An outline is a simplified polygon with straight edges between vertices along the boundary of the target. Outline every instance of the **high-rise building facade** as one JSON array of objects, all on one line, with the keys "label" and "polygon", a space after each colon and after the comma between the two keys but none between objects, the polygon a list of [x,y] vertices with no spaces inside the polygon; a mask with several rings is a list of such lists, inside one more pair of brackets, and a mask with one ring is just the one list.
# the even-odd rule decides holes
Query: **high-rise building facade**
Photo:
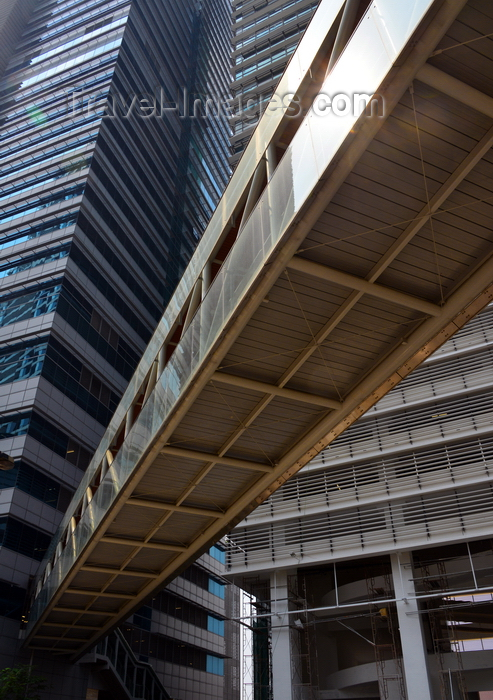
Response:
[{"label": "high-rise building facade", "polygon": [[493,595],[491,585],[493,562],[491,514],[493,506],[491,472],[493,462],[492,415],[493,309],[491,305],[298,474],[281,488],[230,534],[228,554],[230,576],[254,595],[252,607],[243,614],[252,615],[254,638],[248,643],[256,671],[247,688],[251,698],[284,698],[383,698],[397,700],[408,698],[483,699],[493,692]]},{"label": "high-rise building facade", "polygon": [[240,700],[239,645],[238,622],[230,620],[239,616],[239,590],[224,579],[225,547],[220,543],[215,545],[194,564],[187,569],[162,591],[152,598],[131,617],[121,628],[124,637],[137,658],[152,664],[172,698],[187,700]]},{"label": "high-rise building facade", "polygon": [[231,89],[233,98],[232,107],[234,115],[231,122],[232,130],[231,143],[232,149],[231,164],[236,165],[248,141],[273,94],[276,86],[305,29],[319,4],[319,0],[264,0],[260,3],[253,0],[233,0],[233,31],[232,80]]},{"label": "high-rise building facade", "polygon": [[[28,585],[102,434],[228,180],[229,127],[225,118],[190,117],[190,104],[209,95],[228,96],[231,10],[228,1],[114,0],[106,2],[64,0],[7,3],[1,16],[3,76],[0,91],[2,146],[0,237],[0,450],[15,458],[14,469],[0,473],[0,651],[2,667],[17,660],[19,626]],[[202,639],[188,629],[186,641],[171,625],[159,628],[168,674],[179,676],[187,666],[200,669],[191,698],[219,696],[219,680],[224,664],[224,597],[211,593],[192,603],[196,590],[177,583],[179,590],[162,594],[167,606],[196,608],[197,629],[205,629]],[[70,697],[86,697],[81,674],[73,670],[74,686],[63,691]],[[206,555],[201,566],[202,578],[215,569],[214,559]],[[214,659],[207,659],[208,634],[216,641]],[[210,679],[211,695],[196,693]],[[187,679],[174,685],[177,694]]]}]

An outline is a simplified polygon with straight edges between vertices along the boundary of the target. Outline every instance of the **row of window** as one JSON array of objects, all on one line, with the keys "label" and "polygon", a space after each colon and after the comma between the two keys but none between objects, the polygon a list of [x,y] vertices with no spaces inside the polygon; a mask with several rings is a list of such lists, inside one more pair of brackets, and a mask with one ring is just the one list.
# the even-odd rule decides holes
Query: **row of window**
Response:
[{"label": "row of window", "polygon": [[192,625],[219,635],[224,637],[224,620],[216,616],[211,615],[204,609],[192,603],[165,590],[156,596],[148,606],[144,606],[134,615],[134,623],[143,629],[150,630],[150,626],[152,617],[152,609]]},{"label": "row of window", "polygon": [[4,347],[0,349],[0,384],[4,384],[14,382],[21,379],[39,375],[40,374],[47,347],[47,341],[43,342],[37,338]]},{"label": "row of window", "polygon": [[[121,133],[117,133],[117,126],[111,121],[107,126],[111,134],[122,150],[132,167],[132,175],[119,161],[114,151],[106,141],[102,140],[97,147],[114,167],[119,177],[127,187],[150,222],[155,232],[160,232],[163,228],[163,222],[156,215],[141,191],[145,191],[147,196],[151,198],[157,207],[162,204],[163,197],[154,187],[142,168],[129,145],[129,140],[133,140],[133,146],[137,149],[142,149],[145,145],[139,141],[135,133],[131,133],[131,126],[128,122],[124,122],[128,138],[127,142]],[[164,270],[169,262],[160,249],[152,243],[152,238],[148,232],[149,228],[128,201],[126,201],[117,185],[109,182],[106,174],[100,164],[96,161],[93,165],[93,171],[105,184],[105,188],[116,202],[128,221],[142,237]],[[173,173],[168,173],[169,179],[165,179],[156,164],[148,163],[148,167],[153,171],[161,187],[171,200],[173,196],[172,183]],[[143,184],[142,188],[136,188],[136,178]],[[92,196],[92,201],[97,197]]]},{"label": "row of window", "polygon": [[225,596],[225,584],[217,578],[212,576],[199,566],[192,565],[180,574],[181,577],[217,596],[223,600]]},{"label": "row of window", "polygon": [[295,50],[298,44],[298,40],[289,46],[278,49],[278,50],[255,63],[251,64],[244,68],[241,68],[235,71],[235,80],[255,72],[268,65],[282,58],[290,56]]},{"label": "row of window", "polygon": [[51,194],[41,196],[31,202],[20,204],[9,210],[4,215],[0,217],[0,222],[2,224],[30,213],[32,213],[83,194],[85,183],[81,183]]},{"label": "row of window", "polygon": [[[267,83],[271,83],[279,78],[285,70],[285,64],[281,64],[275,68],[266,71],[259,75],[256,75],[253,80],[247,83],[240,84],[239,88],[233,91],[233,96],[238,97],[242,95],[244,100],[249,100],[251,91],[256,91],[260,86]],[[254,99],[257,96],[253,95]]]},{"label": "row of window", "polygon": [[[172,226],[175,231],[193,230],[194,224],[189,219],[185,220],[183,216],[184,209],[183,203],[188,197],[188,192],[184,194],[188,182],[192,186],[192,193],[197,199],[197,204],[194,209],[195,219],[201,214],[200,210],[201,204],[198,198],[199,187],[192,182],[188,171],[188,154],[193,155],[192,141],[178,155],[177,172],[184,172],[176,184],[172,169],[164,164],[170,177],[166,182],[161,178],[160,186],[164,189],[170,200],[170,207],[174,206],[174,218]],[[112,138],[116,140],[128,159],[144,186],[145,191],[150,193],[155,202],[159,202],[159,194],[148,180],[138,161],[134,156],[134,152],[141,152],[141,145],[138,134],[135,129],[130,130],[130,124],[121,122],[120,124],[128,129],[128,136],[127,143],[117,131],[113,123],[109,122],[106,126],[111,132]],[[113,152],[104,152],[108,159],[112,162],[133,195],[135,191],[135,183],[128,179],[128,175],[115,160]],[[211,202],[216,202],[217,194],[213,193],[212,199],[208,202],[206,196],[202,197],[203,221],[196,227],[201,233],[211,212]],[[192,133],[199,131],[199,140],[201,144],[201,150],[206,150],[203,125],[199,120],[195,120],[189,124]],[[163,226],[153,215],[145,199],[139,202],[155,227],[155,231],[163,230]],[[210,120],[207,132],[207,143],[216,142],[213,133],[220,120]],[[136,217],[129,207],[123,211],[139,232],[143,224],[133,221]],[[173,270],[173,274],[167,274],[167,278],[172,280],[169,289],[173,288],[178,278],[178,271]],[[115,76],[115,86],[120,93],[125,94],[128,88],[118,82],[118,76]],[[167,272],[172,267],[176,267],[173,262],[179,257],[171,254],[167,266]],[[158,170],[155,165],[148,163],[146,169],[152,169],[158,181],[160,177]],[[121,193],[114,193],[110,188],[110,193],[120,203]],[[209,175],[203,172],[201,180],[209,181]],[[187,262],[192,250],[186,250],[184,256]],[[162,135],[156,131],[155,136],[160,139]],[[128,76],[128,81],[131,85],[132,76]],[[128,143],[132,143],[132,149],[128,149]],[[126,75],[124,64],[121,71]],[[215,159],[211,156],[209,165]],[[207,191],[207,195],[211,196],[211,191]],[[173,239],[168,244],[173,246]],[[174,132],[169,131],[170,137]],[[100,147],[105,148],[103,142]],[[146,234],[145,229],[142,235]]]},{"label": "row of window", "polygon": [[[173,230],[180,230],[184,229],[194,235],[194,226],[195,222],[185,220],[183,202],[185,200],[184,191],[188,181],[192,185],[194,193],[198,201],[203,202],[203,208],[205,213],[203,218],[206,219],[211,209],[211,201],[208,202],[205,193],[200,201],[197,196],[200,185],[196,187],[195,183],[192,184],[191,179],[185,171],[187,164],[187,153],[183,150],[179,156],[178,171],[183,170],[184,177],[180,177],[178,183],[180,186],[177,191],[174,187],[169,187],[168,182],[161,182],[161,185],[169,196],[170,201],[170,205],[175,205],[175,218],[173,221]],[[135,152],[140,152],[140,148],[138,142],[139,135],[135,129],[128,133],[128,137],[127,142],[121,142],[122,138],[122,134],[117,134],[113,124],[110,121],[106,126],[111,132],[112,139],[117,140],[120,147],[124,151],[125,155],[130,161],[138,174],[139,177],[145,186],[146,191],[151,193],[151,196],[154,201],[159,201],[156,197],[154,189],[149,188],[145,178],[145,174],[139,168],[139,163],[131,160]],[[142,77],[138,70],[138,66],[135,66],[132,61],[132,57],[124,54],[128,61],[122,63],[121,70],[125,79],[121,85],[122,78],[115,75],[115,83],[116,91],[123,95],[129,92],[129,85],[135,84],[135,75],[145,80],[146,76]],[[130,191],[134,196],[135,184],[128,180],[128,176],[119,164],[114,161],[114,153],[111,161],[112,153],[105,153],[118,171],[119,175],[126,183]],[[156,231],[163,230],[162,222],[156,221],[151,218],[152,212],[147,201],[142,202],[142,208],[150,219]],[[170,290],[173,287],[176,280],[177,274],[170,275],[168,271],[170,267],[175,267],[174,261],[179,259],[180,252],[178,255],[170,254],[170,260],[167,264],[168,268],[167,273],[167,278],[171,280]],[[203,126],[195,123],[189,125],[193,131],[200,127],[201,137],[201,146],[203,141],[204,131]],[[216,127],[217,123],[215,120],[209,124],[208,133],[209,137]],[[120,205],[121,193],[116,192],[115,195],[110,188],[110,192]],[[209,181],[209,174],[203,172],[201,180]],[[196,230],[201,232],[203,228],[202,223],[198,226],[195,226]],[[161,135],[156,128],[156,138],[161,140]],[[124,210],[127,216],[132,217],[132,211],[128,212]],[[175,184],[172,180],[173,176],[171,172],[169,182]],[[132,150],[127,147],[130,142],[132,146]],[[173,241],[170,241],[168,245],[173,246]],[[159,53],[159,58],[161,63],[162,56]],[[147,164],[146,170],[152,167]],[[215,193],[211,200],[215,201]],[[132,225],[136,225],[131,217]],[[188,259],[188,251],[185,251],[187,259]],[[211,190],[206,193],[211,196]],[[129,125],[121,123],[124,127]],[[151,84],[150,88],[151,92],[153,88]],[[169,131],[171,136],[173,131]],[[131,71],[127,70],[131,67]],[[177,149],[179,145],[177,142]]]},{"label": "row of window", "polygon": [[70,249],[70,243],[44,251],[15,260],[0,266],[0,278],[12,275],[32,268],[44,264],[68,257]]},{"label": "row of window", "polygon": [[120,397],[114,392],[93,373],[86,367],[60,343],[51,337],[46,352],[42,375],[51,383],[102,424],[106,425],[110,420],[117,407]]},{"label": "row of window", "polygon": [[33,101],[39,99],[34,96],[46,94],[54,95],[55,91],[59,93],[65,89],[67,94],[74,90],[74,83],[80,86],[79,80],[93,78],[94,74],[101,76],[103,71],[114,65],[118,54],[118,50],[114,50],[103,57],[98,56],[92,59],[84,66],[75,66],[71,69],[61,74],[56,75],[47,80],[33,86],[25,87],[22,91],[14,92],[8,96],[9,101],[5,108],[13,109],[22,103],[27,110],[32,107]]},{"label": "row of window", "polygon": [[[62,18],[60,27],[60,15],[58,15],[58,26],[48,31],[42,31],[47,26],[42,24],[35,40],[21,42],[16,52],[15,58],[11,61],[8,72],[12,73],[40,60],[40,56],[44,55],[50,50],[54,51],[58,48],[66,47],[67,37],[71,36],[73,41],[84,36],[84,33],[90,34],[112,21],[116,13],[118,1],[108,3],[108,7],[103,10],[99,7],[96,12],[77,13],[77,23],[70,22],[68,27]],[[91,24],[91,16],[99,15],[99,21]],[[120,5],[124,7],[125,3],[120,1]]]},{"label": "row of window", "polygon": [[42,376],[100,423],[107,425],[118,405],[119,397],[58,341],[52,337],[43,339],[33,339],[4,348],[0,352],[0,384],[12,382],[37,376]]},{"label": "row of window", "polygon": [[237,65],[259,54],[263,51],[273,47],[280,43],[284,42],[291,37],[297,37],[297,41],[306,27],[306,22],[301,25],[297,25],[289,30],[274,38],[254,47],[246,52],[242,54],[237,55],[235,59],[235,64]]},{"label": "row of window", "polygon": [[64,513],[68,506],[73,495],[71,491],[63,487],[56,481],[23,461],[16,461],[13,469],[6,471],[0,471],[0,489],[13,488],[17,488],[40,501]]},{"label": "row of window", "polygon": [[[40,41],[45,41],[60,34],[64,34],[80,25],[87,28],[88,22],[92,17],[96,18],[111,8],[115,9],[126,4],[116,0],[110,2],[98,0],[92,0],[91,2],[81,3],[80,2],[61,5],[57,3],[56,11],[47,12],[39,7],[33,16],[28,28],[23,37],[23,41],[18,50],[23,52],[32,45],[37,46]],[[29,42],[30,35],[35,35],[36,39]],[[70,9],[62,11],[63,7],[69,7]],[[45,30],[40,35],[40,29]],[[75,3],[76,8],[72,9]]]},{"label": "row of window", "polygon": [[90,2],[77,3],[75,9],[63,10],[58,6],[55,11],[45,15],[45,20],[38,9],[33,16],[28,28],[23,37],[23,41],[18,50],[18,55],[23,56],[28,49],[36,47],[41,43],[51,45],[62,37],[81,28],[93,28],[99,18],[109,11],[124,7],[126,3],[119,0],[113,0],[113,2],[106,2],[98,0]]},{"label": "row of window", "polygon": [[47,314],[55,311],[62,286],[56,281],[51,281],[40,285],[12,293],[8,295],[4,295],[0,303],[0,327],[6,326],[16,322],[25,320]]},{"label": "row of window", "polygon": [[[269,17],[272,17],[290,8],[299,4],[300,0],[289,0],[288,2],[274,9],[272,9],[261,15],[259,15],[253,20],[237,28],[235,33],[237,35],[262,22]],[[241,13],[238,13],[235,18],[235,22],[237,22],[243,18],[255,13],[256,10],[258,10],[258,6],[253,6]]]},{"label": "row of window", "polygon": [[[22,105],[18,107],[12,108],[0,118],[0,125],[4,126],[19,119],[19,121],[5,129],[6,138],[13,134],[18,134],[23,132],[32,130],[33,124],[33,117],[32,106]],[[36,102],[36,108],[42,116],[41,120],[43,124],[67,113],[67,95],[63,93],[61,97],[58,91],[54,95],[50,90],[44,97],[40,97]],[[113,68],[102,73],[92,74],[84,79],[77,80],[76,87],[69,90],[69,94],[73,97],[74,92],[80,93],[85,92],[91,89],[96,90],[102,90],[101,85],[109,81],[113,73]]]},{"label": "row of window", "polygon": [[[236,135],[248,129],[252,128],[256,125],[272,97],[272,88],[266,93],[259,95],[252,93],[248,97],[248,102],[252,101],[252,106],[245,110],[246,118],[235,122],[233,129],[233,133]],[[240,97],[240,105],[242,101]]]},{"label": "row of window", "polygon": [[29,23],[27,33],[35,27],[37,32],[39,31],[38,24],[43,28],[48,27],[59,21],[68,19],[74,15],[83,14],[85,10],[101,4],[101,0],[66,0],[63,2],[54,0],[50,2],[44,2],[39,4],[33,14]]},{"label": "row of window", "polygon": [[[151,300],[136,277],[120,259],[111,246],[100,235],[81,211],[78,221],[78,226],[101,253],[106,263],[114,269],[118,276],[141,302],[157,321],[162,315],[162,309],[157,307]],[[164,297],[166,287],[161,281],[138,250],[120,228],[111,229],[120,242],[130,254],[132,258],[146,274],[147,278],[153,283],[159,293]]]},{"label": "row of window", "polygon": [[89,303],[85,298],[68,280],[64,280],[57,308],[57,312],[110,364],[127,380],[131,378],[140,358],[138,354],[131,347]]},{"label": "row of window", "polygon": [[[151,331],[129,307],[122,298],[121,293],[115,289],[87,258],[83,254],[75,244],[72,244],[70,257],[86,276],[97,288],[120,314],[147,344],[151,336]],[[155,320],[159,320],[160,316]]]},{"label": "row of window", "polygon": [[[72,120],[68,123],[64,122],[62,126],[42,131],[41,136],[19,142],[14,134],[12,138],[13,147],[5,148],[1,155],[6,157],[12,156],[8,167],[3,170],[2,177],[9,175],[16,175],[37,165],[48,164],[59,156],[66,156],[82,149],[88,144],[96,142],[97,132],[95,123],[100,121],[99,116],[89,115],[79,122]],[[43,167],[33,175],[32,179],[41,177]],[[22,151],[30,151],[35,146],[39,146],[38,150],[25,155]],[[84,125],[93,130],[87,129],[81,134]],[[76,160],[78,156],[72,156],[68,161]],[[80,153],[79,158],[83,157],[87,153]],[[57,136],[64,137],[55,140]],[[76,132],[72,136],[69,132]],[[28,165],[25,164],[28,157]]]},{"label": "row of window", "polygon": [[[125,14],[124,16],[112,21],[113,17],[108,17],[103,21],[101,26],[91,31],[86,30],[84,34],[78,36],[67,40],[63,43],[57,45],[52,48],[48,48],[49,45],[39,51],[33,53],[25,60],[21,63],[14,64],[6,71],[5,76],[23,69],[28,69],[33,66],[44,61],[48,61],[54,57],[60,59],[62,54],[65,54],[72,49],[76,47],[80,49],[82,44],[87,43],[106,33],[118,28],[126,22],[127,18]],[[107,42],[108,37],[104,40]]]},{"label": "row of window", "polygon": [[10,517],[0,517],[0,545],[38,561],[42,560],[51,540],[50,536],[41,532],[38,530],[9,516]]},{"label": "row of window", "polygon": [[0,303],[0,327],[13,323],[57,311],[84,339],[126,379],[130,379],[140,357],[113,329],[87,301],[68,280],[61,281],[55,280],[5,296]]},{"label": "row of window", "polygon": [[202,649],[137,628],[125,625],[122,630],[134,653],[142,660],[146,661],[150,658],[162,660],[169,663],[188,667],[218,675],[224,675],[224,659],[208,653]]},{"label": "row of window", "polygon": [[234,134],[236,135],[248,129],[252,128],[259,122],[259,117],[256,113],[252,118],[245,121],[239,121],[235,123],[234,130]]},{"label": "row of window", "polygon": [[[246,38],[236,43],[235,49],[238,49],[255,41],[263,36],[267,35],[282,26],[298,18],[298,19],[308,14],[313,12],[318,5],[318,0],[317,1],[308,6],[281,19],[262,28]],[[239,33],[243,28],[243,27],[238,30]]]},{"label": "row of window", "polygon": [[24,227],[17,231],[6,236],[0,244],[0,251],[10,246],[16,245],[56,231],[61,230],[75,224],[78,216],[74,212],[63,216],[48,220],[40,224]]},{"label": "row of window", "polygon": [[[96,48],[93,48],[62,63],[58,63],[52,67],[47,69],[28,78],[20,83],[18,89],[23,91],[24,89],[40,83],[44,83],[49,79],[73,68],[84,62],[89,61],[104,53],[111,51],[120,46],[122,40],[122,36],[115,38],[111,38],[102,45]],[[57,62],[55,58],[53,62]]]},{"label": "row of window", "polygon": [[13,196],[18,196],[26,193],[42,185],[45,185],[67,174],[65,170],[61,171],[60,166],[51,170],[38,172],[35,176],[28,179],[29,180],[24,179],[7,189],[3,190],[5,194],[0,197],[0,202]]},{"label": "row of window", "polygon": [[90,452],[61,430],[34,411],[30,411],[16,414],[0,416],[0,440],[24,435],[28,435],[68,461],[75,466],[82,470],[86,469],[92,456]]},{"label": "row of window", "polygon": [[[149,341],[151,334],[149,330],[123,300],[120,295],[107,281],[95,267],[74,244],[65,244],[56,248],[19,259],[0,267],[0,277],[13,274],[69,255],[75,263],[114,307],[136,331],[145,342]],[[32,294],[24,295],[19,299],[12,295],[0,302],[0,326],[25,318],[41,315],[37,303],[40,301],[35,292],[34,299]],[[160,317],[160,311],[155,307],[150,310],[157,321]],[[17,307],[17,313],[13,311],[12,306]],[[52,306],[51,311],[55,309],[52,298]],[[47,296],[46,290],[44,296]]]}]

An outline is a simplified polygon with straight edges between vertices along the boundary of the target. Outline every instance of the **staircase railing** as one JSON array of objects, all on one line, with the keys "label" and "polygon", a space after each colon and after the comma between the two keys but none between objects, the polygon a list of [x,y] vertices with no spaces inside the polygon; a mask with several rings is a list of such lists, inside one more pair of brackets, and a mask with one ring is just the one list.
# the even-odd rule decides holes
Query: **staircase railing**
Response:
[{"label": "staircase railing", "polygon": [[115,630],[97,644],[92,654],[86,656],[82,661],[88,663],[106,662],[107,666],[104,670],[111,670],[116,678],[131,700],[172,700],[170,696],[163,686],[157,673],[150,664],[139,660],[119,630]]}]

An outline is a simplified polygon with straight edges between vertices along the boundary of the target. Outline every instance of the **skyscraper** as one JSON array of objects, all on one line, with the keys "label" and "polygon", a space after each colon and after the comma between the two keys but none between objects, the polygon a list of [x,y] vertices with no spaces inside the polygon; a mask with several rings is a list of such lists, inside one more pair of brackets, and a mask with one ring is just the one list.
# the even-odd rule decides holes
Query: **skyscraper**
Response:
[{"label": "skyscraper", "polygon": [[[14,469],[0,473],[2,500],[0,515],[0,611],[2,664],[9,664],[14,658],[25,592],[51,537],[183,270],[229,178],[228,122],[220,118],[188,118],[191,104],[210,95],[227,95],[229,80],[230,7],[226,0],[182,1],[112,0],[106,3],[62,1],[7,4],[1,17],[3,76],[0,91],[2,136],[0,308],[0,381],[1,387],[0,450],[16,458]],[[206,602],[199,608],[207,623]]]},{"label": "skyscraper", "polygon": [[232,150],[231,163],[236,165],[261,115],[265,109],[283,72],[290,57],[294,52],[305,29],[319,4],[319,0],[269,0],[259,3],[242,0],[233,0],[233,28],[232,81],[231,88],[233,96],[232,103],[234,114],[231,124],[233,132],[231,139]]}]

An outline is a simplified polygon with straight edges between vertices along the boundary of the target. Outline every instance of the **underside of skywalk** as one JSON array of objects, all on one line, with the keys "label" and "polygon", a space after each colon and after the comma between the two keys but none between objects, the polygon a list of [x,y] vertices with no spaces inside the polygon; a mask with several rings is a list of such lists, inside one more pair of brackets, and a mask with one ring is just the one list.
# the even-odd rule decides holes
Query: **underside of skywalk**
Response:
[{"label": "underside of skywalk", "polygon": [[[297,94],[306,113],[301,117],[274,109],[264,115],[102,441],[48,553],[37,586],[28,629],[28,645],[77,658],[201,554],[302,467],[493,299],[493,40],[493,6],[489,0],[430,0],[362,2],[323,0],[279,86],[278,93]],[[323,114],[321,95],[378,94],[385,114]],[[342,43],[346,47],[339,56],[333,49]]]}]

